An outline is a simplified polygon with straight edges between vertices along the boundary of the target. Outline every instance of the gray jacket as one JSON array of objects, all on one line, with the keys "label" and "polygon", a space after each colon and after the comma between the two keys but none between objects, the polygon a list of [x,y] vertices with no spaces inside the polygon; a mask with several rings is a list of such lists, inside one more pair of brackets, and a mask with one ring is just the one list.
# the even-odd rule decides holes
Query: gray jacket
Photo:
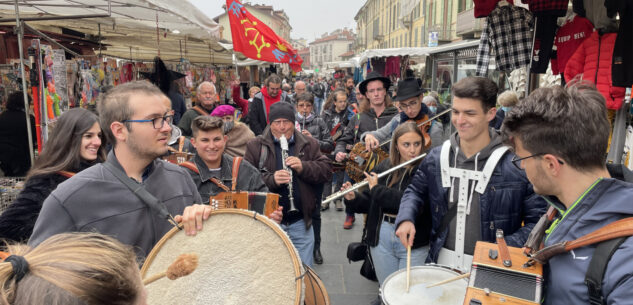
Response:
[{"label": "gray jacket", "polygon": [[[36,246],[52,235],[68,232],[96,232],[114,237],[123,243],[133,247],[138,257],[145,258],[160,239],[173,227],[167,220],[162,218],[137,197],[128,187],[124,185],[107,169],[101,164],[97,164],[79,173],[59,185],[44,202],[42,209],[28,243],[32,246]],[[142,183],[146,190],[164,204],[171,215],[180,215],[186,206],[196,203],[201,203],[201,199],[190,176],[179,166],[155,159],[146,170],[146,177]],[[110,152],[106,161],[123,170],[114,153]]]},{"label": "gray jacket", "polygon": [[[197,188],[200,195],[203,199],[205,203],[208,203],[210,196],[214,196],[223,191],[221,188],[211,181],[212,175],[203,160],[202,160],[198,154],[194,157],[194,162],[199,172],[198,174],[190,169],[186,169],[192,178]],[[242,160],[239,169],[236,188],[237,191],[262,192],[268,192],[268,189],[264,183],[258,170],[246,160]],[[232,188],[232,167],[234,158],[225,153],[222,157],[221,164],[220,177],[216,177],[221,180],[223,184],[229,188]]]},{"label": "gray jacket", "polygon": [[[550,199],[550,203],[559,209],[562,214],[562,219],[550,227],[549,233],[546,237],[545,246],[549,246],[563,241],[571,241],[600,228],[607,224],[623,218],[633,216],[633,207],[630,202],[633,197],[633,184],[613,179],[601,179],[593,185],[566,211],[560,202]],[[588,267],[596,247],[595,244],[580,248],[552,257],[544,267],[544,272],[547,288],[544,304],[589,304],[588,291],[584,281]],[[633,239],[628,237],[614,253],[608,263],[602,284],[602,295],[606,304],[632,304],[633,294]]]},{"label": "gray jacket", "polygon": [[[391,139],[394,131],[401,123],[401,115],[395,115],[387,124],[380,128],[374,131],[368,131],[362,134],[360,139],[363,143],[366,135],[370,134],[375,137],[379,143],[387,142],[386,141]],[[443,137],[444,131],[442,123],[438,120],[434,120],[429,131],[429,134],[431,138],[431,148],[441,145],[444,141]]]}]

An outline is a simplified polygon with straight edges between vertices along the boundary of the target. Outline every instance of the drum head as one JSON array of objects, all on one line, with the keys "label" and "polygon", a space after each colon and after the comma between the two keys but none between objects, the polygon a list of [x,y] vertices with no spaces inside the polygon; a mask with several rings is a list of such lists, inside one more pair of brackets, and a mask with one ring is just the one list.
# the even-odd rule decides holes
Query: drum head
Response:
[{"label": "drum head", "polygon": [[406,269],[402,269],[395,272],[385,279],[381,288],[383,302],[388,305],[392,305],[396,304],[400,305],[415,304],[462,305],[468,284],[468,279],[462,279],[439,286],[428,288],[426,286],[448,279],[452,278],[461,274],[455,270],[437,265],[427,265],[422,266],[411,267],[410,274],[410,285],[409,292],[406,291]]},{"label": "drum head", "polygon": [[204,228],[193,237],[185,235],[184,231],[174,228],[163,237],[150,253],[142,268],[141,273],[144,279],[158,273],[164,272],[179,255],[185,253],[196,253],[199,258],[198,268],[189,275],[175,280],[170,280],[164,277],[146,286],[149,304],[293,304],[297,305],[303,303],[302,292],[303,284],[300,278],[303,271],[298,254],[292,243],[283,230],[275,223],[266,217],[249,211],[227,209],[214,211],[204,224]]}]

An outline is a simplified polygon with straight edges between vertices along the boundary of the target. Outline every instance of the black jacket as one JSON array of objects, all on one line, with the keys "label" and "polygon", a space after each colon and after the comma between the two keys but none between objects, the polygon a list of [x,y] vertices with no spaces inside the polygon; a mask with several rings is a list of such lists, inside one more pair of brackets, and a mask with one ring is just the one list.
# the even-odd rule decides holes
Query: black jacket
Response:
[{"label": "black jacket", "polygon": [[[345,200],[345,204],[355,213],[368,213],[363,239],[367,242],[369,246],[375,247],[379,244],[380,228],[385,213],[397,215],[399,210],[400,200],[404,191],[408,186],[417,166],[407,169],[400,169],[395,172],[405,172],[398,183],[391,187],[387,186],[393,177],[393,172],[384,177],[379,179],[378,185],[371,189],[367,188],[361,192],[357,192],[354,200]],[[417,215],[415,223],[416,234],[412,248],[418,248],[429,244],[429,240],[431,227],[431,216],[428,204],[424,210]],[[389,158],[380,163],[372,172],[379,173],[383,172],[392,167]]]},{"label": "black jacket", "polygon": [[297,113],[296,118],[296,123],[301,129],[305,128],[312,136],[312,137],[318,141],[321,152],[326,153],[331,153],[334,149],[334,144],[331,137],[329,132],[330,130],[323,119],[318,117],[313,113],[304,121]]},{"label": "black jacket", "polygon": [[625,87],[630,87],[633,83],[633,3],[629,0],[606,0],[604,2],[609,17],[615,17],[616,13],[619,13],[620,19],[619,31],[615,43],[612,62],[612,81],[614,86]]},{"label": "black jacket", "polygon": [[[393,107],[389,107],[384,110],[380,117],[377,117],[373,109],[353,116],[346,127],[344,133],[337,141],[335,152],[348,152],[347,145],[352,145],[360,141],[360,137],[363,133],[376,130],[390,122],[393,116],[398,114],[397,108]],[[358,130],[355,129],[358,121]]]},{"label": "black jacket", "polygon": [[[6,110],[0,114],[0,169],[4,172],[5,176],[25,176],[31,166],[29,148],[27,126],[25,123],[26,119],[24,111],[18,110]],[[34,116],[30,115],[30,121],[33,138],[34,148],[36,141],[36,133]]]},{"label": "black jacket", "polygon": [[[261,135],[268,124],[268,113],[266,113],[266,108],[263,94],[260,92],[254,96],[253,100],[250,104],[247,116],[250,128],[257,135]],[[281,92],[281,98],[279,102],[286,102],[291,103],[289,96],[285,92]]]}]

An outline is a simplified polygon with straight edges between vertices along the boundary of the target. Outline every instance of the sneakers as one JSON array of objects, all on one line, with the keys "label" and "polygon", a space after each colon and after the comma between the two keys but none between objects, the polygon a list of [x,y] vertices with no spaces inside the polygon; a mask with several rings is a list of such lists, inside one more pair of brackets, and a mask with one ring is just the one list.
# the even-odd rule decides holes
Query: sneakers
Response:
[{"label": "sneakers", "polygon": [[321,206],[321,211],[325,211],[329,209],[329,205],[331,204],[327,203],[322,203]]},{"label": "sneakers", "polygon": [[344,229],[348,229],[348,230],[352,228],[355,221],[355,217],[353,216],[351,216],[347,215],[343,227]]},{"label": "sneakers", "polygon": [[336,210],[339,211],[343,211],[343,209],[344,209],[342,200],[337,200],[335,203]]}]

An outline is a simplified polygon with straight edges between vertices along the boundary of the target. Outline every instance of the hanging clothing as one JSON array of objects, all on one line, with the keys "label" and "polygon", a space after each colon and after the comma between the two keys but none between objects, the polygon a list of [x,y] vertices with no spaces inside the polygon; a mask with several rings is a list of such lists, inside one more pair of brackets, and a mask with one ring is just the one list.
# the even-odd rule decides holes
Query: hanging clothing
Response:
[{"label": "hanging clothing", "polygon": [[572,0],[573,6],[573,11],[577,14],[590,20],[591,22],[597,30],[603,30],[603,32],[616,32],[618,27],[615,18],[611,18],[607,16],[607,9],[605,6],[605,1],[603,0],[600,1],[596,0]]},{"label": "hanging clothing", "polygon": [[383,76],[387,77],[393,75],[400,76],[400,56],[392,56],[394,57],[389,57],[386,59],[385,70]]},{"label": "hanging clothing", "polygon": [[555,33],[558,27],[557,22],[558,17],[551,15],[544,15],[536,18],[536,27],[532,60],[531,69],[531,73],[545,73],[548,67],[551,56]]},{"label": "hanging clothing", "polygon": [[[495,9],[496,5],[500,0],[473,0],[474,4],[474,14],[475,18],[482,18],[486,17]],[[508,0],[507,2],[511,4],[513,4],[514,0]]]},{"label": "hanging clothing", "polygon": [[534,23],[532,13],[522,7],[518,7],[511,5],[501,6],[497,6],[486,19],[485,25],[481,37],[478,50],[476,73],[477,76],[486,76],[488,70],[489,58],[491,49],[495,51],[496,66],[496,70],[501,71],[511,71],[521,67],[529,65],[532,42],[532,35],[531,30]]},{"label": "hanging clothing", "polygon": [[614,86],[611,78],[612,58],[617,33],[600,33],[600,31],[595,31],[581,44],[569,60],[565,68],[564,76],[567,83],[577,75],[581,74],[583,80],[588,81],[596,85],[597,89],[606,98],[606,108],[616,110],[621,108],[625,93],[625,88]]},{"label": "hanging clothing", "polygon": [[605,4],[607,11],[609,17],[615,17],[615,13],[619,13],[620,20],[619,31],[615,43],[613,57],[612,73],[613,85],[616,86],[629,87],[633,85],[633,3],[629,0],[606,0]]},{"label": "hanging clothing", "polygon": [[564,72],[566,64],[576,50],[582,43],[594,30],[593,24],[586,18],[576,15],[572,20],[564,24],[557,32],[554,44],[556,48],[557,57],[556,60],[552,59],[552,70],[555,75]]},{"label": "hanging clothing", "polygon": [[531,12],[537,17],[546,16],[555,16],[560,17],[565,16],[567,11],[568,7],[569,0],[521,0],[524,4],[528,4],[529,10]]}]

